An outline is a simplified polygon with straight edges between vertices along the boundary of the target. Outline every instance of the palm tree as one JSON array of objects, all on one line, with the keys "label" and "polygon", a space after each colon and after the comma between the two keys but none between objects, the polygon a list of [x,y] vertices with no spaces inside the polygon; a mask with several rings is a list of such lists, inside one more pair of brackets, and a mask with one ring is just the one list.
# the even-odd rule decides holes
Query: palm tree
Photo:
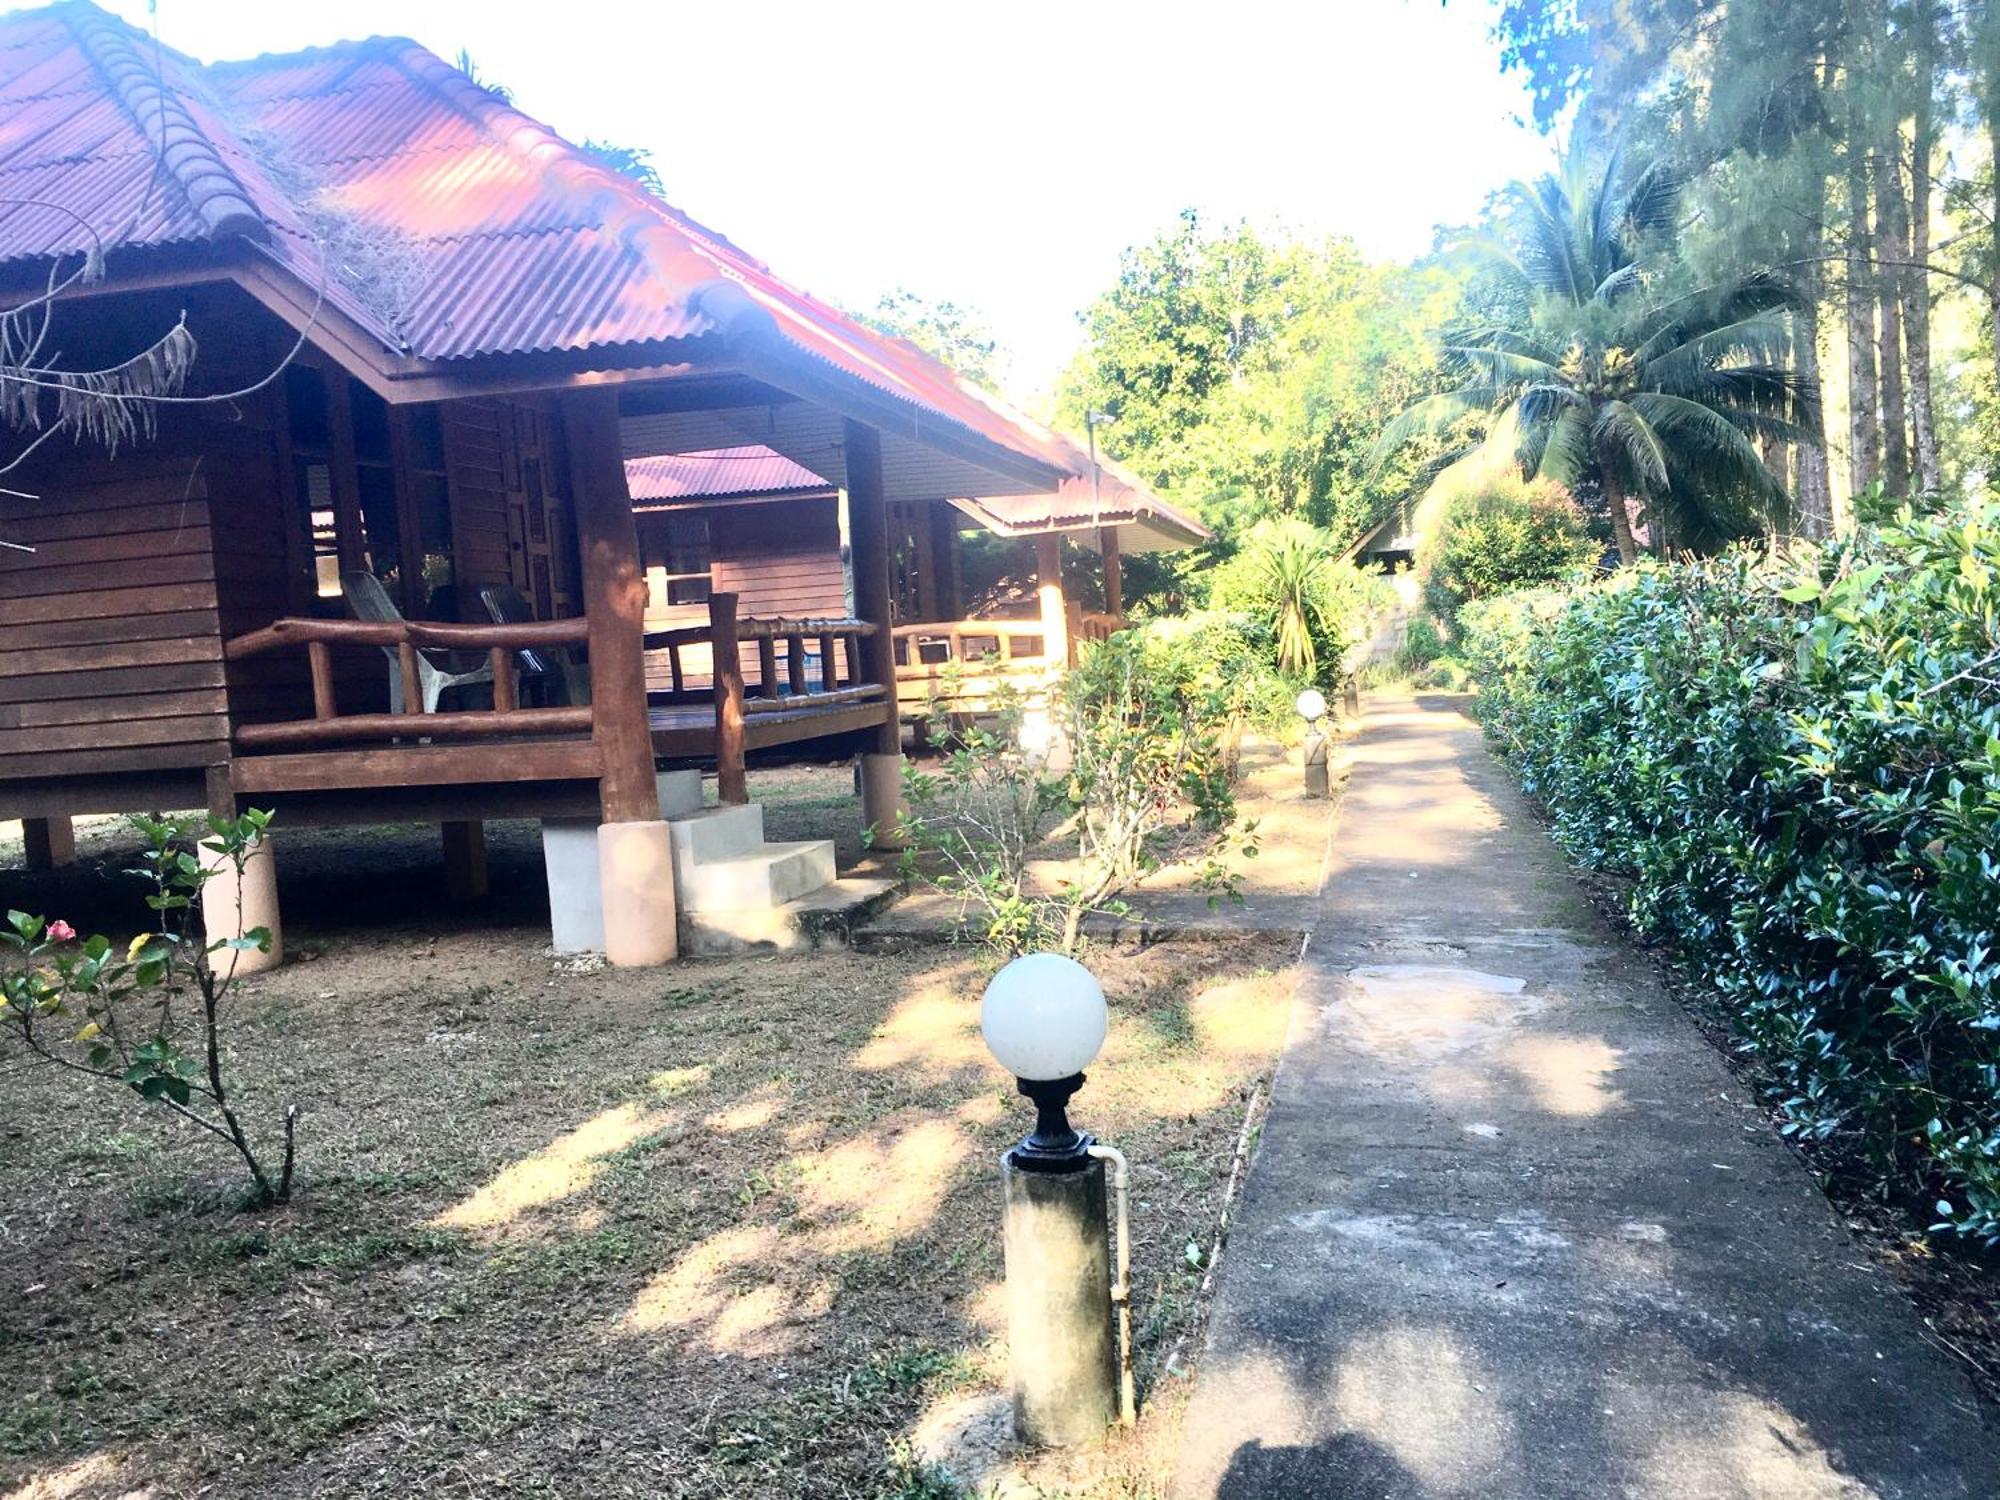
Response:
[{"label": "palm tree", "polygon": [[1605,496],[1621,562],[1636,560],[1635,514],[1646,522],[1653,547],[1706,548],[1780,522],[1790,507],[1783,485],[1762,462],[1757,440],[1816,441],[1815,390],[1787,366],[1796,293],[1776,278],[1762,273],[1667,298],[1659,289],[1673,249],[1681,193],[1674,173],[1656,164],[1627,174],[1616,156],[1594,172],[1574,152],[1561,174],[1511,187],[1503,236],[1477,240],[1467,248],[1492,276],[1500,316],[1453,339],[1445,354],[1463,377],[1460,387],[1419,403],[1392,422],[1375,447],[1379,460],[1419,431],[1444,429],[1473,412],[1498,417],[1485,441],[1511,444],[1525,478],[1550,477],[1572,488],[1594,477]]}]

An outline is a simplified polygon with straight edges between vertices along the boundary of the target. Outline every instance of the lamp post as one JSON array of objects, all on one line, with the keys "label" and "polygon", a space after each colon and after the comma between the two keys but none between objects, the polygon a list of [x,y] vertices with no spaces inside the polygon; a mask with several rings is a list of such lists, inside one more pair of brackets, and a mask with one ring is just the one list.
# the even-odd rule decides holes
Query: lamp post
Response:
[{"label": "lamp post", "polygon": [[1328,742],[1320,727],[1328,708],[1324,695],[1316,689],[1307,688],[1295,699],[1295,708],[1306,722],[1306,732],[1302,744],[1302,768],[1305,797],[1312,799],[1325,799],[1329,794]]},{"label": "lamp post", "polygon": [[[1029,1445],[1060,1447],[1097,1441],[1122,1413],[1112,1328],[1114,1301],[1124,1293],[1124,1238],[1121,1218],[1119,1287],[1112,1285],[1107,1242],[1106,1159],[1116,1161],[1123,1190],[1123,1158],[1070,1125],[1066,1108],[1104,1041],[1109,1020],[1101,988],[1083,965],[1058,954],[1037,954],[1015,959],[996,975],[982,997],[981,1028],[988,1048],[1036,1108],[1035,1130],[1002,1156],[1003,1230],[1010,1347],[1010,1380],[1015,1434]],[[1122,1408],[1130,1419],[1129,1381]]]}]

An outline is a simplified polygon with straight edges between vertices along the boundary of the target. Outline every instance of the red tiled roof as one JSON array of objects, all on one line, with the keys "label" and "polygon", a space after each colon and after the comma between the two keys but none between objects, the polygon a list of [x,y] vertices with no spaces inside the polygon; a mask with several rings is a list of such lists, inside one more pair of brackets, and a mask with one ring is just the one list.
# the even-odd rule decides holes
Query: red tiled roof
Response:
[{"label": "red tiled roof", "polygon": [[834,488],[827,480],[767,447],[751,445],[734,448],[630,459],[625,464],[629,495],[635,503],[772,495],[800,491],[822,492]]},{"label": "red tiled roof", "polygon": [[1011,475],[1088,476],[1088,461],[1077,444],[1032,422],[907,343],[881,336],[777,277],[760,261],[593,160],[410,40],[386,37],[208,66],[170,50],[85,0],[64,0],[45,9],[0,16],[0,201],[0,246],[0,261],[42,260],[100,243],[108,250],[239,242],[275,262],[396,354],[430,362],[526,354],[569,354],[667,343],[673,362],[699,358],[704,338],[747,348],[775,338],[785,358],[870,387],[1018,456],[1002,465]]}]

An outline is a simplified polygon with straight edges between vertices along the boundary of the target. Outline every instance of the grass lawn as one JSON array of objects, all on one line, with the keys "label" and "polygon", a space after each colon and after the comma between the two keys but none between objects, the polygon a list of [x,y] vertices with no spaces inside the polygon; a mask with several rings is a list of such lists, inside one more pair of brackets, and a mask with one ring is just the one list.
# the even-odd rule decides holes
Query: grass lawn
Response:
[{"label": "grass lawn", "polygon": [[[961,950],[693,962],[653,971],[571,973],[548,958],[534,921],[478,929],[412,920],[320,941],[288,891],[295,961],[241,995],[233,1061],[249,1115],[268,1136],[283,1099],[301,1102],[301,1192],[289,1209],[241,1213],[231,1161],[215,1144],[116,1090],[13,1067],[0,1106],[0,1379],[0,1494],[12,1496],[933,1495],[951,1492],[909,1462],[905,1440],[927,1414],[1004,1382],[995,1157],[1029,1118],[976,1035],[981,964]],[[1247,934],[1238,941],[1097,952],[1091,959],[1113,1003],[1113,1031],[1075,1115],[1134,1159],[1136,1320],[1142,1383],[1190,1325],[1199,1276],[1186,1247],[1209,1245],[1249,1095],[1268,1074],[1285,1030],[1293,941]],[[1138,1438],[1043,1476],[1050,1493],[1154,1494],[1171,1456],[1177,1380],[1166,1379]]]}]

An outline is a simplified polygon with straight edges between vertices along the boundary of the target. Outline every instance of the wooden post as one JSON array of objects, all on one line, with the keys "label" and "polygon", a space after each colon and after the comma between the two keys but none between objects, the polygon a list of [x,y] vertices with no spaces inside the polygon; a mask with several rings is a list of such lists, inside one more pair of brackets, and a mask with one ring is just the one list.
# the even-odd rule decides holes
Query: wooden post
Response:
[{"label": "wooden post", "polygon": [[325,387],[329,453],[329,476],[335,521],[338,564],[343,575],[351,571],[365,570],[369,567],[361,506],[350,394],[346,372],[330,364],[322,367],[321,372]]},{"label": "wooden post", "polygon": [[901,733],[895,683],[893,625],[890,601],[892,582],[887,511],[882,472],[881,438],[874,428],[849,419],[843,428],[853,580],[857,618],[876,626],[874,633],[850,641],[854,682],[883,685],[886,718],[869,737],[862,758],[863,824],[874,828],[877,847],[896,848],[895,832],[901,800]]},{"label": "wooden post", "polygon": [[493,678],[492,687],[493,708],[496,713],[508,713],[516,710],[518,698],[515,676],[514,653],[503,646],[489,649],[489,669]]},{"label": "wooden post", "polygon": [[1118,530],[1114,525],[1099,528],[1099,540],[1103,569],[1104,612],[1116,619],[1122,619],[1122,558]]},{"label": "wooden post", "polygon": [[794,696],[805,696],[810,692],[805,661],[805,638],[802,633],[794,632],[786,636],[786,659],[789,688]]},{"label": "wooden post", "polygon": [[417,512],[417,494],[414,482],[415,445],[411,430],[411,414],[408,406],[390,405],[387,415],[390,457],[398,526],[399,582],[402,610],[407,619],[422,619],[428,616],[428,594],[424,578],[424,555],[421,520]]},{"label": "wooden post", "polygon": [[335,683],[328,642],[312,639],[307,646],[315,720],[330,720],[337,715]]},{"label": "wooden post", "polygon": [[760,698],[775,699],[780,695],[777,676],[775,639],[768,635],[760,635],[757,641],[760,681]]},{"label": "wooden post", "polygon": [[615,966],[662,964],[678,955],[677,908],[670,829],[661,817],[648,711],[644,661],[646,583],[624,469],[616,387],[600,386],[568,391],[561,399],[591,670],[592,734],[600,756],[598,853],[605,956]]},{"label": "wooden post", "polygon": [[936,580],[937,620],[957,620],[963,613],[963,593],[960,572],[958,513],[948,500],[937,500],[930,505],[929,525],[932,535],[931,557],[937,576]]},{"label": "wooden post", "polygon": [[440,824],[444,851],[447,894],[452,901],[469,901],[484,897],[488,890],[488,870],[483,825],[480,821],[453,820]]},{"label": "wooden post", "polygon": [[737,594],[725,592],[710,594],[709,605],[711,633],[713,691],[716,703],[718,800],[725,804],[742,805],[748,802],[744,741],[744,687],[736,618]]},{"label": "wooden post", "polygon": [[567,393],[561,402],[567,430],[572,498],[576,516],[592,686],[593,736],[602,757],[600,795],[604,822],[656,821],[660,815],[647,706],[643,645],[646,587],[621,454],[616,390],[605,386]]},{"label": "wooden post", "polygon": [[76,859],[73,822],[67,815],[41,818],[25,818],[23,824],[26,868],[39,871],[69,865]]},{"label": "wooden post", "polygon": [[1067,613],[1061,574],[1061,535],[1055,531],[1036,535],[1037,591],[1043,635],[1044,660],[1053,668],[1062,668],[1071,663]]}]

